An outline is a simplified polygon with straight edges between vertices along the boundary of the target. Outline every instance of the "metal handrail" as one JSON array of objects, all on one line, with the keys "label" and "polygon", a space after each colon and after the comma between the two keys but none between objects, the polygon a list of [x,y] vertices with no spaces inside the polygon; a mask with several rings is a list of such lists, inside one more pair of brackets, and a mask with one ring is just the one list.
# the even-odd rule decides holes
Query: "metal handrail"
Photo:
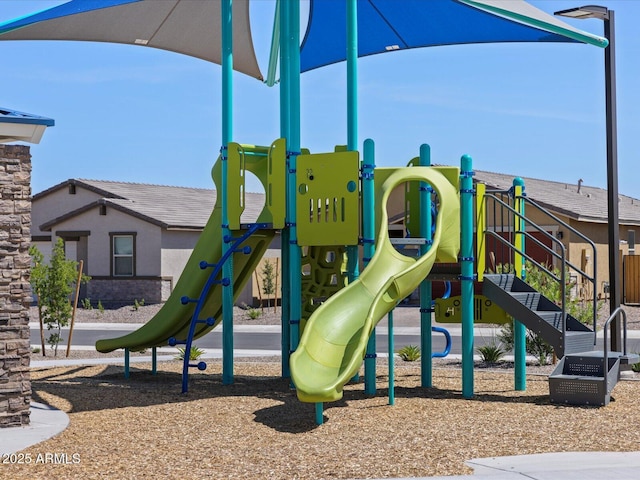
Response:
[{"label": "metal handrail", "polygon": [[591,281],[593,288],[593,308],[594,342],[594,346],[596,342],[597,312],[597,290],[596,286],[597,276],[597,249],[595,244],[592,240],[564,221],[553,214],[533,200],[524,196],[518,196],[528,204],[536,208],[540,212],[544,214],[583,240],[591,246],[593,257],[593,277],[589,277],[587,273],[569,263],[570,266],[576,271],[581,273],[587,280]]},{"label": "metal handrail", "polygon": [[[553,250],[526,232],[517,232],[532,240],[554,257],[561,261],[561,280],[528,256],[523,255],[555,280],[561,283],[561,301],[563,317],[563,331],[566,331],[566,308],[565,304],[566,282],[566,267],[570,268],[592,284],[593,298],[593,308],[592,319],[594,335],[594,344],[595,346],[597,335],[597,291],[596,286],[597,272],[596,268],[597,256],[595,245],[593,241],[559,218],[546,210],[537,203],[527,197],[523,196],[513,197],[523,200],[568,230],[587,242],[591,247],[593,252],[594,272],[593,276],[591,276],[566,259],[566,250],[564,244],[544,229],[521,214],[510,205],[499,198],[492,192],[486,192],[485,197],[490,197],[497,203],[540,233],[552,242],[558,246],[562,253],[560,256]],[[515,246],[496,235],[492,234],[495,238],[499,238],[501,242],[506,244],[510,249],[522,255],[524,253],[517,250]],[[488,230],[484,233],[492,232]]]},{"label": "metal handrail", "polygon": [[608,393],[608,364],[609,352],[607,328],[612,321],[622,312],[623,324],[623,355],[627,356],[627,320],[626,311],[620,306],[613,311],[610,316],[603,326],[604,334],[603,338],[604,346],[603,358],[604,364],[603,366],[604,370],[604,385],[605,393]]},{"label": "metal handrail", "polygon": [[[538,225],[527,218],[508,204],[491,193],[487,193],[484,197],[489,197],[509,211],[516,217],[534,228],[553,243],[557,244],[561,252],[561,266],[559,279],[546,268],[513,245],[492,232],[488,230],[484,234],[489,233],[496,238],[499,238],[501,242],[506,243],[509,248],[527,259],[543,270],[555,280],[559,283],[561,294],[561,312],[563,352],[564,351],[566,342],[566,291],[566,249],[563,243]],[[542,247],[554,255],[554,251],[542,243]],[[527,237],[533,238],[524,231],[519,233]]]}]

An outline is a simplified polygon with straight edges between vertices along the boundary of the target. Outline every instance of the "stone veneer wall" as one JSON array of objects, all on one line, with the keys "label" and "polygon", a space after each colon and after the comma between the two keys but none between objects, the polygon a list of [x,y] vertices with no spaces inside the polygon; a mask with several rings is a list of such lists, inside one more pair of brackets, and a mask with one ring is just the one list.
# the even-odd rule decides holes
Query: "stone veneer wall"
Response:
[{"label": "stone veneer wall", "polygon": [[133,305],[135,300],[140,301],[144,300],[144,304],[153,304],[163,302],[167,300],[171,292],[172,282],[170,279],[156,278],[125,278],[115,279],[111,278],[107,279],[92,277],[87,286],[87,297],[95,301],[100,300],[103,306],[109,308],[129,305]]},{"label": "stone veneer wall", "polygon": [[29,370],[30,359],[29,304],[31,300],[31,291],[29,280],[31,260],[28,251],[30,243],[31,211],[31,157],[29,147],[18,145],[0,145],[0,427],[20,426],[29,424],[31,389]]}]

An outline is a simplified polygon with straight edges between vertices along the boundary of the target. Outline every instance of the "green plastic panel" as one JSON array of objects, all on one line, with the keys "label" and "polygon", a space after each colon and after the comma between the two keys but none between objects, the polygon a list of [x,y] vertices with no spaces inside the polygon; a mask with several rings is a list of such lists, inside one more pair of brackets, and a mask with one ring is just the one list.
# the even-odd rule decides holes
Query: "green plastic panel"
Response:
[{"label": "green plastic panel", "polygon": [[302,292],[303,302],[302,309],[301,332],[304,328],[304,323],[321,304],[347,284],[345,246],[311,246],[303,248],[303,253],[301,261],[302,269]]},{"label": "green plastic panel", "polygon": [[[474,298],[474,323],[495,324],[504,324],[512,321],[512,317],[504,310],[483,295],[476,295]],[[435,320],[439,323],[461,323],[461,296],[455,296],[445,299],[435,299]]]},{"label": "green plastic panel", "polygon": [[296,175],[297,193],[297,207],[296,222],[299,246],[357,245],[359,233],[359,152],[345,151],[319,154],[302,154],[297,157]]},{"label": "green plastic panel", "polygon": [[[420,197],[419,182],[411,182],[406,184],[405,185],[405,223],[406,229],[412,237],[420,237]],[[408,162],[408,166],[419,166],[420,157],[416,157]]]},{"label": "green plastic panel", "polygon": [[256,222],[271,224],[274,229],[284,228],[285,220],[286,139],[278,139],[269,147],[241,144],[233,142],[228,143],[228,193],[229,197],[228,206],[229,228],[233,230],[241,229],[242,215],[245,209],[246,179],[246,171],[250,172],[256,176],[262,184],[265,192],[265,205]]}]

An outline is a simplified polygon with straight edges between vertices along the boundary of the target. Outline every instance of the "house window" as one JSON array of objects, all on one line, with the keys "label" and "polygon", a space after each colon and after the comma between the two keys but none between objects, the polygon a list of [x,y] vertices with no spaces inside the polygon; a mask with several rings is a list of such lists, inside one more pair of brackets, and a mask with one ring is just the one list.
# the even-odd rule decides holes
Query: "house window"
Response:
[{"label": "house window", "polygon": [[103,216],[107,215],[107,209],[106,205],[100,205],[99,208],[99,215]]},{"label": "house window", "polygon": [[70,184],[68,187],[69,194],[71,195],[75,195],[76,193],[76,185]]},{"label": "house window", "polygon": [[112,234],[112,272],[113,276],[135,276],[135,234]]}]

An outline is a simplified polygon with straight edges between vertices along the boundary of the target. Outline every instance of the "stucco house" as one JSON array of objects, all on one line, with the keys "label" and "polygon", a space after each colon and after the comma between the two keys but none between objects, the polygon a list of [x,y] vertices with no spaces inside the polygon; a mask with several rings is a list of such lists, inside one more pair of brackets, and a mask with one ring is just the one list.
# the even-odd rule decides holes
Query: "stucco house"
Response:
[{"label": "stucco house", "polygon": [[[82,288],[80,298],[89,298],[94,304],[99,300],[104,306],[130,304],[136,300],[148,303],[158,303],[167,299],[179,277],[213,209],[216,197],[216,190],[121,182],[78,179],[70,179],[34,195],[32,211],[32,243],[48,256],[57,237],[64,239],[67,258],[83,262],[84,271],[92,280]],[[247,193],[243,222],[255,221],[264,204],[264,194]],[[251,304],[253,297],[250,284],[241,295],[237,302]],[[279,250],[279,241],[277,237],[267,255]]]},{"label": "stucco house", "polygon": [[[593,241],[596,248],[596,294],[601,298],[607,298],[609,278],[608,261],[608,226],[607,193],[605,189],[587,186],[577,179],[574,184],[525,177],[521,177],[524,181],[526,196],[548,210],[555,216]],[[620,274],[620,284],[622,288],[622,302],[628,304],[640,304],[640,255],[636,255],[635,239],[640,240],[640,200],[619,194]],[[592,277],[595,266],[591,247],[581,238],[566,228],[560,223],[540,214],[529,207],[526,216],[555,238],[558,242],[549,240],[548,236],[535,232],[531,225],[527,225],[527,231],[545,245],[559,253],[559,242],[566,248],[566,259]],[[409,234],[404,223],[405,190],[403,186],[393,192],[389,201],[388,210],[392,224],[389,228],[392,237],[401,237]],[[473,184],[482,183],[486,185],[487,192],[506,191],[512,187],[516,175],[474,170]],[[487,228],[498,232],[502,229],[506,232],[513,229],[513,220],[499,217],[506,212],[488,212]],[[533,242],[527,241],[526,249],[528,254],[541,263],[559,265],[554,258]],[[432,279],[458,278],[459,266],[439,268],[437,264],[431,275]],[[578,283],[575,294],[592,299],[593,291],[591,286],[581,284],[583,279],[574,278]],[[508,263],[508,259],[501,259],[499,251],[495,263]]]},{"label": "stucco house", "polygon": [[[526,195],[594,242],[597,251],[596,286],[598,295],[602,298],[606,298],[608,291],[608,229],[607,190],[600,188],[587,186],[578,178],[574,184],[523,177]],[[623,302],[629,304],[640,302],[640,268],[636,265],[640,257],[635,255],[635,239],[640,239],[640,200],[619,194],[619,218],[620,252],[621,264],[619,268]],[[567,259],[592,276],[594,265],[590,253],[591,249],[586,242],[559,224],[541,216],[534,211],[528,211],[526,215],[563,243],[567,253]],[[505,190],[511,187],[515,176],[482,171],[475,171],[474,182],[486,183],[488,190],[494,189]],[[545,244],[549,245],[548,240],[541,239]]]},{"label": "stucco house", "polygon": [[[64,238],[67,258],[83,261],[85,273],[93,277],[80,296],[105,304],[131,304],[136,300],[154,303],[166,300],[183,269],[212,210],[216,196],[216,190],[94,180],[70,179],[33,196],[33,214],[32,242],[44,253],[48,254],[57,237]],[[524,178],[526,195],[550,211],[560,219],[588,237],[595,243],[597,251],[596,294],[606,299],[608,281],[607,194],[605,189],[586,186],[578,181],[574,184],[529,178]],[[640,238],[640,200],[621,195],[619,203],[622,295],[624,303],[640,303],[640,256],[635,255],[635,238]],[[568,260],[593,275],[593,259],[587,244],[560,224],[538,216],[536,212],[528,211],[527,215],[565,245]],[[511,187],[514,176],[477,170],[473,181],[486,184],[488,190],[506,190]],[[397,190],[389,201],[390,217],[396,221],[391,227],[395,236],[403,236],[403,190]],[[264,204],[264,194],[247,193],[243,222],[255,221]],[[255,277],[241,294],[238,303],[251,305],[258,296],[258,284]],[[281,255],[278,235],[265,256],[275,258]],[[536,245],[529,245],[530,252],[541,261],[553,260],[534,250]],[[544,244],[550,245],[548,238],[537,236]],[[592,293],[583,289],[579,294],[589,297]]]}]

